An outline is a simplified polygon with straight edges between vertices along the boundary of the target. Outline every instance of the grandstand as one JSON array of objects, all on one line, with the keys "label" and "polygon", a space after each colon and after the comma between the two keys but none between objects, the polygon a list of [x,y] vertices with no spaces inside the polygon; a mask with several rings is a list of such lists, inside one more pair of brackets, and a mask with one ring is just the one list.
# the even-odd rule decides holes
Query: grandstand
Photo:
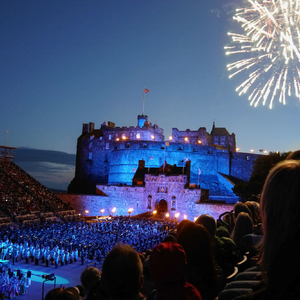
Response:
[{"label": "grandstand", "polygon": [[71,221],[77,221],[79,217],[68,203],[63,201],[51,191],[45,187],[23,170],[15,164],[12,160],[14,156],[12,151],[17,148],[14,147],[0,146],[0,215],[0,226],[16,223],[21,224],[42,222],[49,221],[58,221],[62,220]]}]

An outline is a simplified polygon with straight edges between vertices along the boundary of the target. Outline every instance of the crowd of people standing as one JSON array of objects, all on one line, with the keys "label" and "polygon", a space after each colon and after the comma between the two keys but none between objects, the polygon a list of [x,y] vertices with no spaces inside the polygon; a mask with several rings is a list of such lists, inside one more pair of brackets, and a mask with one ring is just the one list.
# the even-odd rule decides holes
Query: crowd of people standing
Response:
[{"label": "crowd of people standing", "polygon": [[10,258],[13,264],[19,260],[23,260],[27,263],[30,261],[36,264],[43,264],[47,267],[49,263],[55,264],[56,267],[75,262],[79,259],[83,261],[87,259],[100,261],[111,250],[112,246],[120,242],[131,245],[136,251],[143,252],[154,247],[154,246],[162,241],[169,231],[175,229],[175,222],[170,220],[156,220],[144,218],[133,218],[120,216],[116,216],[94,222],[45,223],[44,225],[38,224],[1,230],[0,235],[1,259]]}]

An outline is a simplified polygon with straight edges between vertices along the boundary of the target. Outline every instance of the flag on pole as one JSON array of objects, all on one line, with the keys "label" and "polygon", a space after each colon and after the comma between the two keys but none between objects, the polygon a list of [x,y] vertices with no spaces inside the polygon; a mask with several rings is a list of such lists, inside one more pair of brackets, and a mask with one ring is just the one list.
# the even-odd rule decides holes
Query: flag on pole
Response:
[{"label": "flag on pole", "polygon": [[149,91],[150,90],[145,88],[144,91],[144,93],[148,93]]}]

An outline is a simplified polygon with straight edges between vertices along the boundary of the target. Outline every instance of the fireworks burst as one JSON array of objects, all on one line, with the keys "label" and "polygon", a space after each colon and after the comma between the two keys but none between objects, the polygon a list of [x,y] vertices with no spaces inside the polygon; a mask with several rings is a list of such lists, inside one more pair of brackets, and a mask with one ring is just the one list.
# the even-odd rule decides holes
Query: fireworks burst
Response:
[{"label": "fireworks burst", "polygon": [[271,110],[274,99],[279,97],[279,102],[286,105],[286,96],[290,96],[294,95],[300,100],[300,22],[300,0],[256,0],[258,1],[247,0],[247,4],[245,8],[237,9],[233,19],[240,23],[244,31],[242,34],[234,33],[228,33],[232,40],[232,47],[225,47],[227,55],[241,56],[241,58],[226,66],[233,73],[228,77],[230,78],[240,73],[247,73],[248,77],[238,86],[236,90],[240,95],[249,91],[250,93],[249,100],[251,105],[257,106],[262,101],[264,106],[269,98],[269,106]]}]

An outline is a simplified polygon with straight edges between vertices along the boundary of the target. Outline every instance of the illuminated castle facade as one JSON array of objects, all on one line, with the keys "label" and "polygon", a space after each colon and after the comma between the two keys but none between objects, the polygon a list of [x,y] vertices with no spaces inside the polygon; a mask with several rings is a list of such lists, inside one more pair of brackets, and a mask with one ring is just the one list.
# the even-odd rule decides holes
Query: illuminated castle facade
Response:
[{"label": "illuminated castle facade", "polygon": [[[166,142],[161,128],[157,124],[151,125],[146,115],[139,115],[137,119],[137,126],[123,127],[116,127],[113,122],[104,123],[97,130],[94,123],[83,124],[82,132],[77,141],[76,169],[74,178],[68,188],[69,193],[92,194],[97,193],[112,197],[125,199],[130,198],[141,199],[141,212],[154,207],[150,201],[157,203],[157,200],[151,200],[154,194],[162,196],[159,182],[166,182],[162,185],[165,198],[170,199],[166,202],[169,209],[175,206],[172,200],[179,199],[185,193],[184,188],[191,195],[193,204],[202,200],[222,200],[228,203],[234,203],[239,200],[232,191],[234,184],[240,180],[249,180],[256,154],[235,152],[236,144],[234,133],[230,134],[225,128],[217,128],[214,123],[210,134],[203,126],[195,131],[190,130],[180,131],[176,128],[172,128],[172,138]],[[167,182],[172,186],[173,192],[166,192]],[[166,166],[174,172],[167,174]],[[138,180],[142,168],[143,176]],[[188,204],[188,196],[184,202]]]}]

